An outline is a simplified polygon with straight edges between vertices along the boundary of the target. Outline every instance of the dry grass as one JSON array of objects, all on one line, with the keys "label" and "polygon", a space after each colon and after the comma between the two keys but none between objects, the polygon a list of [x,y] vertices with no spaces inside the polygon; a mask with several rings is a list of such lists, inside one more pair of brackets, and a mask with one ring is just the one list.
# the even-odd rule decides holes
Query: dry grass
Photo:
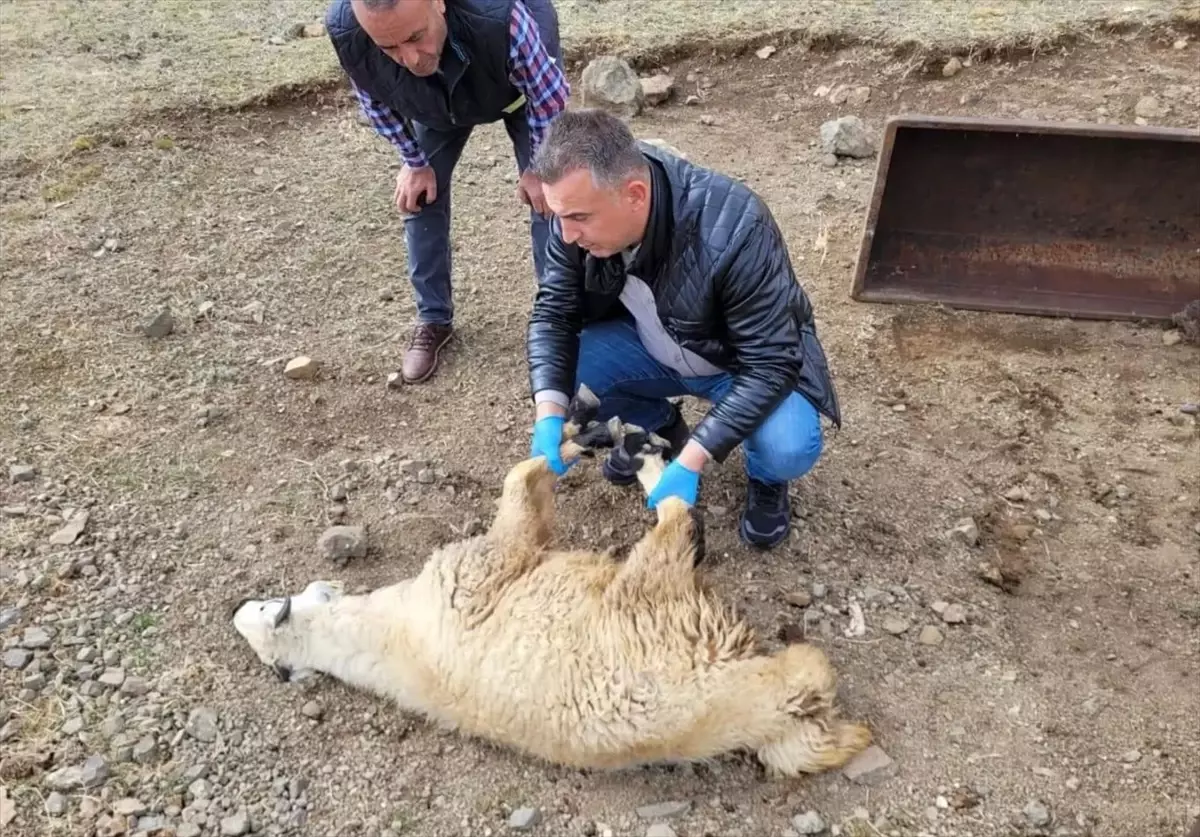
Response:
[{"label": "dry grass", "polygon": [[[322,19],[327,0],[276,0],[254,4],[239,0],[92,0],[85,4],[63,0],[10,0],[0,5],[0,130],[3,160],[44,154],[101,129],[159,109],[226,105],[251,100],[278,89],[328,83],[340,74],[327,38],[293,37],[296,26]],[[1106,26],[1138,27],[1200,19],[1196,0],[993,0],[651,0],[557,0],[565,50],[576,58],[608,48],[641,60],[672,60],[682,53],[743,47],[769,38],[870,42],[931,53],[1036,47],[1051,44],[1065,35],[1084,34]]]}]

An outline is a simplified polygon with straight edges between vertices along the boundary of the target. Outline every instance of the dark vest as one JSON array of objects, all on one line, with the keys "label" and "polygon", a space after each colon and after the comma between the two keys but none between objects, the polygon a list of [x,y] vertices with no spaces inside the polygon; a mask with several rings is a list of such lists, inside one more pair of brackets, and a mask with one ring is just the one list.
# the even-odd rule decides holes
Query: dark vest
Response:
[{"label": "dark vest", "polygon": [[[494,122],[505,116],[504,108],[512,106],[522,93],[508,80],[509,25],[512,9],[511,0],[445,0],[447,36],[440,63],[441,73],[425,78],[415,76],[380,50],[358,24],[349,0],[334,0],[326,13],[326,28],[342,67],[358,87],[405,118],[435,129],[445,130]],[[550,3],[529,3],[546,39],[546,9]]]}]

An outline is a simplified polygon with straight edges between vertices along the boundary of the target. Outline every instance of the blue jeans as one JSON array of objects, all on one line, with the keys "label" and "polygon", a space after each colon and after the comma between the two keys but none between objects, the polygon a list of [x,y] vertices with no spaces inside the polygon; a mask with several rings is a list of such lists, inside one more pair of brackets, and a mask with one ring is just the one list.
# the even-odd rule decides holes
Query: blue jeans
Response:
[{"label": "blue jeans", "polygon": [[[599,420],[604,421],[615,415],[624,420],[656,432],[673,418],[673,410],[666,398],[689,395],[715,402],[727,392],[734,379],[729,373],[695,377],[684,377],[655,360],[641,343],[632,320],[624,318],[589,325],[581,332],[576,384],[586,384],[601,401]],[[798,392],[792,392],[743,442],[746,472],[750,478],[767,483],[782,483],[801,478],[814,467],[823,449],[823,437],[819,414],[811,402]]]}]

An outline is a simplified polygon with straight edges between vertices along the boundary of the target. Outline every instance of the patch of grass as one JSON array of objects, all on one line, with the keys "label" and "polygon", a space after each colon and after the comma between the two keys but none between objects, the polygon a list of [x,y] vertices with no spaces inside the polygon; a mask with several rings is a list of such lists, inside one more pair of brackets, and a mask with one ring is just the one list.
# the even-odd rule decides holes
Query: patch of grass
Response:
[{"label": "patch of grass", "polygon": [[1195,626],[1200,626],[1200,600],[1178,606],[1177,610],[1181,618]]},{"label": "patch of grass", "polygon": [[55,203],[67,200],[89,185],[99,179],[103,171],[102,167],[97,164],[91,164],[71,171],[61,180],[42,186],[41,195],[46,202]]},{"label": "patch of grass", "polygon": [[175,142],[171,137],[163,136],[155,139],[153,143],[154,147],[159,150],[171,150],[175,148]]},{"label": "patch of grass", "polygon": [[[162,108],[230,106],[252,101],[283,87],[325,84],[342,76],[328,37],[298,37],[271,45],[270,38],[323,18],[326,0],[280,0],[250,5],[241,0],[209,0],[200,4],[177,0],[131,0],[102,3],[104,14],[96,14],[95,4],[60,4],[52,16],[41,13],[42,0],[12,0],[0,5],[0,36],[11,52],[5,96],[14,129],[7,132],[3,154],[42,153],[69,138],[63,133],[84,124],[116,124]],[[885,3],[874,0],[610,0],[557,0],[563,51],[573,61],[609,50],[649,65],[701,50],[738,51],[773,39],[780,44],[801,40],[831,43],[876,43],[910,50],[965,53],[1046,46],[1066,34],[1088,32],[1117,24],[1130,28],[1175,22],[1197,15],[1195,0],[1169,0],[1130,8],[1128,0],[1000,0],[987,4],[957,0],[909,0]],[[138,61],[123,61],[119,73],[112,72],[113,44],[129,41],[151,44]]]},{"label": "patch of grass", "polygon": [[72,144],[72,149],[77,152],[93,150],[97,145],[97,141],[95,137],[91,135],[82,135],[77,137]]}]

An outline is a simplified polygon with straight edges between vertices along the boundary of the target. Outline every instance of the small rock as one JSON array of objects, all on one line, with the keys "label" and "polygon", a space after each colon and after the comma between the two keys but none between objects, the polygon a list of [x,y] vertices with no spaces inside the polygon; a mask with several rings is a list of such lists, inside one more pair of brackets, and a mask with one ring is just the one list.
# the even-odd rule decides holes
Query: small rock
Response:
[{"label": "small rock", "polygon": [[893,764],[892,760],[878,745],[871,745],[843,767],[842,772],[845,777],[852,782],[861,784],[868,783],[878,777],[884,775]]},{"label": "small rock", "polygon": [[149,322],[143,325],[142,331],[145,336],[152,339],[159,339],[164,338],[173,332],[175,327],[175,320],[169,308],[164,308]]},{"label": "small rock", "polygon": [[866,86],[859,86],[851,90],[848,96],[848,104],[853,107],[861,107],[866,105],[870,99],[872,91],[870,87]]},{"label": "small rock", "polygon": [[1179,407],[1180,412],[1189,415],[1200,415],[1200,404],[1188,403],[1184,403]]},{"label": "small rock", "polygon": [[958,520],[951,530],[950,534],[960,539],[969,546],[976,546],[979,542],[980,534],[978,526],[973,518],[969,517],[965,517]]},{"label": "small rock", "polygon": [[304,25],[301,30],[301,37],[308,38],[317,38],[324,37],[326,32],[324,24],[320,22],[313,22]]},{"label": "small rock", "polygon": [[785,601],[790,605],[799,608],[806,608],[812,603],[812,597],[807,591],[793,591],[785,595]]},{"label": "small rock", "polygon": [[219,734],[217,713],[212,709],[205,707],[197,707],[190,712],[184,730],[192,737],[201,742],[208,743],[215,742]]},{"label": "small rock", "polygon": [[115,814],[126,817],[131,816],[137,817],[141,816],[147,812],[147,807],[144,803],[137,799],[132,797],[128,797],[119,800],[112,805],[112,809]]},{"label": "small rock", "polygon": [[791,821],[792,827],[799,835],[818,835],[826,830],[826,824],[822,817],[815,811],[809,811],[801,815],[794,816]]},{"label": "small rock", "polygon": [[36,478],[36,467],[25,464],[14,464],[9,467],[9,474],[10,482],[14,484],[31,482]]},{"label": "small rock", "polygon": [[1161,338],[1163,345],[1168,347],[1177,345],[1182,341],[1183,337],[1181,331],[1175,329],[1163,331]]},{"label": "small rock", "polygon": [[636,809],[637,816],[644,820],[655,820],[687,815],[693,807],[693,802],[686,800],[681,801],[671,801],[641,806]]},{"label": "small rock", "polygon": [[3,656],[3,667],[19,670],[23,670],[33,660],[33,652],[24,648],[14,648],[5,652]]},{"label": "small rock", "polygon": [[88,511],[78,511],[60,528],[51,535],[49,539],[50,544],[63,546],[72,544],[84,531],[90,516]]},{"label": "small rock", "polygon": [[896,636],[900,636],[909,630],[910,626],[909,622],[900,618],[893,617],[885,619],[882,626],[884,631],[889,634]]},{"label": "small rock", "polygon": [[756,56],[761,59],[765,60],[771,57],[777,50],[777,46],[768,44],[756,50]]},{"label": "small rock", "polygon": [[685,100],[685,106],[695,106],[700,104],[702,100],[698,95],[694,94],[689,94]]},{"label": "small rock", "polygon": [[0,631],[5,630],[20,621],[22,617],[22,610],[18,607],[9,607],[0,609]]},{"label": "small rock", "polygon": [[112,668],[106,670],[98,679],[101,684],[113,688],[118,688],[124,683],[125,677],[125,673],[123,669],[119,668]]},{"label": "small rock", "polygon": [[1015,503],[1026,502],[1030,500],[1031,496],[1027,490],[1021,486],[1014,486],[1006,491],[1003,495],[1005,499]]},{"label": "small rock", "polygon": [[615,55],[600,55],[589,62],[583,71],[581,81],[583,106],[599,106],[627,117],[637,116],[643,109],[645,98],[641,81],[628,61]]},{"label": "small rock", "polygon": [[182,822],[176,827],[175,831],[176,837],[201,837],[203,832],[200,826],[191,822]]},{"label": "small rock", "polygon": [[51,645],[52,639],[50,635],[44,628],[38,627],[29,627],[24,632],[21,641],[21,647],[25,649],[36,650],[48,648]]},{"label": "small rock", "polygon": [[289,361],[285,367],[284,372],[285,376],[294,380],[310,380],[316,377],[320,366],[319,362],[307,356],[298,356]]},{"label": "small rock", "polygon": [[151,736],[146,736],[138,740],[134,746],[132,752],[132,757],[134,761],[140,764],[151,764],[158,758],[159,750],[156,740]]},{"label": "small rock", "polygon": [[51,816],[58,817],[62,816],[66,813],[68,805],[68,799],[61,793],[54,791],[48,795],[45,801],[45,809],[47,814]]},{"label": "small rock", "polygon": [[198,306],[196,314],[196,319],[203,319],[209,317],[213,312],[216,304],[210,300],[206,300]]},{"label": "small rock", "polygon": [[539,809],[528,807],[522,807],[513,811],[509,819],[508,824],[511,829],[518,831],[526,831],[531,830],[541,821],[541,815]]},{"label": "small rock", "polygon": [[352,558],[364,558],[368,551],[367,541],[365,528],[361,526],[340,525],[328,527],[318,540],[318,549],[327,559],[336,564],[344,564]]},{"label": "small rock", "polygon": [[845,116],[825,122],[819,129],[822,153],[857,158],[867,158],[873,156],[875,152],[874,143],[867,134],[865,126],[857,116]]},{"label": "small rock", "polygon": [[828,168],[836,168],[838,165],[838,159],[836,155],[832,153],[828,153],[821,156],[821,166]]},{"label": "small rock", "polygon": [[1121,757],[1122,761],[1127,764],[1132,764],[1141,760],[1142,756],[1141,752],[1136,749],[1125,752]]},{"label": "small rock", "polygon": [[817,582],[812,585],[812,593],[813,597],[819,599],[824,598],[827,594],[827,585],[823,583]]},{"label": "small rock", "polygon": [[717,123],[715,117],[710,114],[705,113],[700,116],[698,121],[701,125],[708,126],[713,126]]},{"label": "small rock", "polygon": [[957,56],[953,56],[943,65],[942,73],[944,77],[949,78],[953,77],[959,73],[963,68],[962,62]]},{"label": "small rock", "polygon": [[18,518],[27,516],[29,513],[29,506],[22,504],[12,505],[0,507],[0,516],[8,518]]},{"label": "small rock", "polygon": [[143,677],[131,676],[127,675],[120,689],[120,694],[124,696],[133,697],[139,697],[146,694],[150,691],[150,685]]},{"label": "small rock", "polygon": [[677,837],[677,833],[668,823],[656,823],[649,826],[646,830],[645,837]]},{"label": "small rock", "polygon": [[918,637],[918,642],[923,645],[932,646],[937,646],[943,643],[943,636],[940,630],[934,626],[925,626],[921,631]]},{"label": "small rock", "polygon": [[386,381],[386,388],[396,390],[404,388],[404,381],[402,373],[397,371],[388,373]]},{"label": "small rock", "polygon": [[245,811],[239,811],[233,815],[220,819],[220,833],[221,837],[240,837],[248,831],[249,827],[248,817]]},{"label": "small rock", "polygon": [[1066,780],[1065,785],[1067,789],[1073,792],[1078,790],[1081,784],[1080,779],[1076,777],[1071,777]]},{"label": "small rock", "polygon": [[941,618],[948,624],[960,624],[966,621],[967,616],[965,608],[961,605],[957,604],[953,604],[946,607],[941,614]]},{"label": "small rock", "polygon": [[317,701],[309,701],[303,705],[301,711],[304,716],[310,719],[319,721],[323,715],[323,708]]},{"label": "small rock", "polygon": [[668,102],[674,90],[674,78],[669,75],[660,73],[648,78],[641,79],[640,81],[645,102],[653,106],[658,106]]},{"label": "small rock", "polygon": [[1052,818],[1050,812],[1045,804],[1039,800],[1032,800],[1027,804],[1023,810],[1024,815],[1031,825],[1039,828],[1044,827],[1050,824]]},{"label": "small rock", "polygon": [[1137,101],[1134,110],[1136,116],[1146,119],[1156,119],[1166,116],[1168,110],[1153,96],[1144,96]]}]

